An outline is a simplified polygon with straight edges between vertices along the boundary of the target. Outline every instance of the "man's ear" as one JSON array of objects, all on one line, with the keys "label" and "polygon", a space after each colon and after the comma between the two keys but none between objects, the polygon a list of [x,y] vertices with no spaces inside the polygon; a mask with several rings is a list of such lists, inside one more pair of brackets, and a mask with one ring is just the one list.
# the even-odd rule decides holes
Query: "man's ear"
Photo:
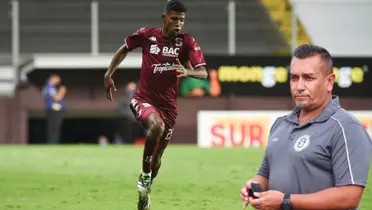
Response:
[{"label": "man's ear", "polygon": [[333,73],[331,73],[328,77],[327,88],[328,92],[332,92],[334,86],[335,78],[336,80],[336,75]]},{"label": "man's ear", "polygon": [[165,21],[166,15],[165,13],[162,13],[161,17],[163,21]]}]

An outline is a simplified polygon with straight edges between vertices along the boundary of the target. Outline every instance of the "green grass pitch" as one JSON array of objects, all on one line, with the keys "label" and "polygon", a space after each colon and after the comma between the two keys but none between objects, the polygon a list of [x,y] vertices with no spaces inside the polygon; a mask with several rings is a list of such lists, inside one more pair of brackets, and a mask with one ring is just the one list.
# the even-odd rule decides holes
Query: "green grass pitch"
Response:
[{"label": "green grass pitch", "polygon": [[[89,145],[69,146],[0,146],[0,209],[50,210],[52,209],[71,210],[132,210],[136,209],[137,196],[136,185],[141,163],[142,147],[126,146],[117,146],[101,147]],[[264,149],[234,149],[230,148],[202,149],[195,146],[176,146],[170,145],[165,152],[163,159],[163,165],[159,175],[153,186],[152,197],[152,210],[184,210],[188,209],[199,210],[235,210],[242,209],[242,204],[239,197],[239,192],[244,181],[254,175],[260,163]],[[360,207],[361,210],[372,209],[372,185],[370,184],[365,191]],[[372,173],[370,173],[369,184],[372,179]]]}]

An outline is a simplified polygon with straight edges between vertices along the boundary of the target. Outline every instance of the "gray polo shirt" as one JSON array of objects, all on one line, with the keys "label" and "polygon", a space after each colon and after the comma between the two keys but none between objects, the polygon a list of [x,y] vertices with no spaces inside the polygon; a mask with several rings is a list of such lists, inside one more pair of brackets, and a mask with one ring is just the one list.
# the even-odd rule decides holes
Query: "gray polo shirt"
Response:
[{"label": "gray polo shirt", "polygon": [[278,118],[271,127],[268,144],[263,161],[257,173],[265,177],[269,180],[269,189],[296,194],[301,194],[317,192],[331,187],[349,185],[355,185],[366,186],[370,164],[372,149],[372,145],[370,137],[365,130],[362,125],[355,117],[348,113],[340,106],[338,97],[334,96],[332,101],[329,103],[321,114],[309,123],[299,126],[298,121],[299,109],[296,109],[288,115]]}]

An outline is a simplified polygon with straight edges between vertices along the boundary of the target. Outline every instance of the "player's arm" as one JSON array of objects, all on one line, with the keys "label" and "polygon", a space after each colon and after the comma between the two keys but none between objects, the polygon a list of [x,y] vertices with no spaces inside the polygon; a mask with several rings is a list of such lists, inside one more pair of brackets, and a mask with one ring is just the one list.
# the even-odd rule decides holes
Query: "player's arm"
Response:
[{"label": "player's arm", "polygon": [[144,39],[144,35],[147,31],[149,29],[145,28],[141,28],[133,34],[125,38],[125,42],[115,53],[111,61],[108,69],[105,74],[105,77],[111,77],[116,70],[120,63],[124,60],[128,53],[129,52],[139,47],[141,47]]},{"label": "player's arm", "polygon": [[192,77],[198,79],[205,79],[208,77],[208,73],[206,69],[206,62],[205,62],[203,53],[201,49],[195,39],[189,36],[187,36],[185,42],[186,47],[188,52],[188,55],[191,66],[194,69],[190,69],[186,68],[185,73],[186,74],[182,76],[187,76]]},{"label": "player's arm", "polygon": [[182,65],[182,64],[177,57],[173,66],[174,70],[177,71],[178,75],[176,76],[181,77],[192,77],[198,79],[206,79],[208,76],[207,70],[206,70],[205,66],[199,66],[192,70],[188,68],[187,69],[187,65]]},{"label": "player's arm", "polygon": [[105,78],[111,78],[114,73],[119,65],[124,60],[127,55],[129,51],[127,44],[125,44],[121,46],[115,53],[105,74]]},{"label": "player's arm", "polygon": [[367,180],[370,166],[371,146],[371,142],[369,137],[364,128],[359,124],[352,122],[345,125],[336,120],[340,127],[341,128],[339,134],[333,139],[332,146],[332,160],[333,170],[336,187],[326,189],[315,193],[307,194],[297,194],[291,195],[290,199],[294,209],[309,210],[316,210],[349,209],[356,208],[358,205],[362,196]]},{"label": "player's arm", "polygon": [[126,57],[129,52],[141,46],[143,42],[144,35],[147,30],[146,28],[141,28],[136,32],[132,35],[126,37],[125,42],[115,53],[106,72],[104,76],[104,86],[106,91],[107,97],[108,100],[112,101],[113,99],[112,94],[112,90],[117,91],[113,79],[112,81],[112,77],[117,68],[120,64]]},{"label": "player's arm", "polygon": [[124,60],[127,55],[129,51],[127,44],[124,44],[116,51],[104,76],[104,87],[106,91],[107,99],[111,101],[113,100],[112,91],[117,91],[116,87],[112,78],[113,75],[120,63]]},{"label": "player's arm", "polygon": [[205,66],[200,66],[195,69],[193,70],[188,69],[187,75],[190,77],[196,78],[199,79],[206,79],[208,76],[207,70],[206,70]]}]

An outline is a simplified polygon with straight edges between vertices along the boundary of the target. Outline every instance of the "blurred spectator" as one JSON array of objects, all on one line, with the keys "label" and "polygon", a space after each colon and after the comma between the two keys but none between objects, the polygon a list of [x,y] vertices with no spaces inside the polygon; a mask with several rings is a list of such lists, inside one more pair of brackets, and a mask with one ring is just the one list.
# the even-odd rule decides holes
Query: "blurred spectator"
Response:
[{"label": "blurred spectator", "polygon": [[209,80],[205,80],[195,79],[191,77],[189,77],[183,78],[180,84],[180,92],[182,96],[192,97],[209,96],[219,96],[221,91],[220,85],[218,79],[218,75],[216,71],[217,70],[210,70],[209,73]]},{"label": "blurred spectator", "polygon": [[47,142],[50,144],[58,144],[60,141],[60,132],[63,122],[65,107],[65,95],[67,90],[65,86],[61,85],[61,79],[59,75],[53,74],[49,78],[44,88],[45,106],[46,107],[45,114],[46,112]]},{"label": "blurred spectator", "polygon": [[98,144],[102,147],[107,146],[109,143],[108,138],[106,136],[102,135],[98,137]]},{"label": "blurred spectator", "polygon": [[138,123],[131,110],[129,106],[133,96],[137,89],[137,86],[135,82],[129,82],[126,86],[124,91],[121,95],[118,101],[118,106],[117,108],[120,114],[119,122],[117,126],[117,132],[125,144],[126,143],[131,143],[137,138],[141,136],[142,128],[140,124]]}]

